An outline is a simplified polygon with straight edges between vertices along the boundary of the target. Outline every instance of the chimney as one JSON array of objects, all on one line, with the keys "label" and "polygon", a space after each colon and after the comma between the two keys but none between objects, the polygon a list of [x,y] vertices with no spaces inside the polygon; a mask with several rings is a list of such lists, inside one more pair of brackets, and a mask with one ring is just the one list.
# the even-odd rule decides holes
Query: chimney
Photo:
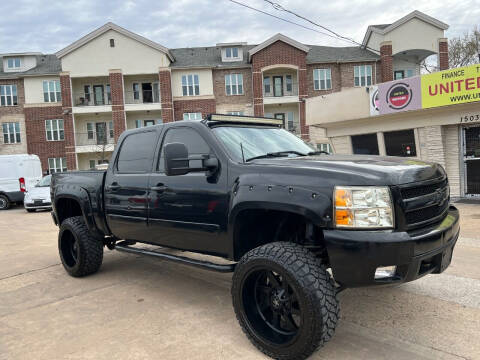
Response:
[{"label": "chimney", "polygon": [[392,45],[392,41],[385,41],[380,44],[381,67],[381,74],[382,82],[393,81],[393,68]]},{"label": "chimney", "polygon": [[438,41],[438,66],[440,71],[444,70],[449,69],[448,47],[448,39],[446,38],[440,38]]}]

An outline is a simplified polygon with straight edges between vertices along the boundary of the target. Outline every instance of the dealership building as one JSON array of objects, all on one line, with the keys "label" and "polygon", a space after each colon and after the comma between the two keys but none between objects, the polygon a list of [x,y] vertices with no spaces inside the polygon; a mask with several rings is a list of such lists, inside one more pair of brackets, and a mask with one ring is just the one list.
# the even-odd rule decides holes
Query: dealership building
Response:
[{"label": "dealership building", "polygon": [[310,127],[322,129],[336,153],[345,154],[367,154],[397,156],[402,156],[412,160],[416,159],[437,162],[446,169],[449,179],[452,197],[480,197],[480,64],[462,68],[452,69],[425,75],[391,81],[364,88],[355,88],[329,95],[307,99],[306,112],[307,123]]}]

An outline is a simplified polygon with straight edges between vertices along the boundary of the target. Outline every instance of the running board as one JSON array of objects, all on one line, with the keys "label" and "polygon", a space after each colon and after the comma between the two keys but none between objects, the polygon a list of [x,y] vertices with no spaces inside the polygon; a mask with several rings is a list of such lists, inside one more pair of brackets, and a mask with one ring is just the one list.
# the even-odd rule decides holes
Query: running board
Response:
[{"label": "running board", "polygon": [[124,252],[136,254],[149,256],[171,261],[211,271],[219,272],[223,273],[234,272],[236,264],[218,264],[206,261],[199,260],[193,259],[186,257],[174,255],[166,253],[158,252],[130,247],[132,243],[128,241],[123,241],[115,244],[115,249],[119,251]]}]

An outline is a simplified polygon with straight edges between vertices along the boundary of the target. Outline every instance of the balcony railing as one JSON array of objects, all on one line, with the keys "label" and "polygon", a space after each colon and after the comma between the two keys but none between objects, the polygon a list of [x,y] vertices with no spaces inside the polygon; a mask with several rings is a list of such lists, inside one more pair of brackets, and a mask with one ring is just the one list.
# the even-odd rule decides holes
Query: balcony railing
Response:
[{"label": "balcony railing", "polygon": [[264,86],[263,90],[264,92],[263,96],[268,98],[273,97],[294,96],[298,96],[298,83],[291,83],[287,84],[285,83],[284,82],[283,87],[277,85],[277,86],[272,85],[268,86]]},{"label": "balcony railing", "polygon": [[141,104],[160,103],[160,94],[158,90],[140,90],[138,91],[125,91],[125,104]]},{"label": "balcony railing", "polygon": [[113,133],[113,129],[105,133],[103,132],[91,131],[84,133],[75,133],[76,146],[94,146],[95,150],[101,152],[107,145],[111,144],[115,144]]},{"label": "balcony railing", "polygon": [[87,93],[82,92],[73,94],[74,106],[97,106],[110,105],[112,104],[111,97],[111,92],[103,92]]}]

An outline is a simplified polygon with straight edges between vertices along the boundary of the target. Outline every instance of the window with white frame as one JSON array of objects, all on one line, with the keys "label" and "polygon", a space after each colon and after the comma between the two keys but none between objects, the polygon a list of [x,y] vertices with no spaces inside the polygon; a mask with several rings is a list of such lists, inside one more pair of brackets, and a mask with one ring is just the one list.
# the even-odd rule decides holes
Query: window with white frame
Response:
[{"label": "window with white frame", "polygon": [[231,111],[227,112],[227,115],[244,115],[244,112],[242,111]]},{"label": "window with white frame", "polygon": [[314,90],[328,90],[332,88],[331,71],[330,67],[325,69],[314,69],[313,71],[314,83]]},{"label": "window with white frame", "polygon": [[88,122],[87,125],[87,139],[92,140],[90,139],[94,139],[94,137],[95,129],[94,131],[95,123]]},{"label": "window with white frame", "polygon": [[225,81],[226,95],[243,95],[243,75],[241,74],[228,74],[226,75],[225,76]]},{"label": "window with white frame", "polygon": [[67,171],[67,167],[66,158],[62,157],[63,158],[48,158],[49,173],[63,172]]},{"label": "window with white frame", "polygon": [[321,143],[316,145],[318,150],[321,151],[328,152],[326,153],[332,154],[333,152],[332,146],[328,143]]},{"label": "window with white frame", "polygon": [[287,93],[291,93],[293,89],[293,86],[292,75],[285,75],[285,81],[286,91]]},{"label": "window with white frame", "polygon": [[108,126],[109,136],[110,138],[114,138],[114,132],[113,121],[109,121]]},{"label": "window with white frame", "polygon": [[43,88],[44,102],[60,102],[61,100],[60,80],[50,80],[49,81],[45,80],[44,82],[43,80]]},{"label": "window with white frame", "polygon": [[13,69],[20,68],[21,64],[21,62],[20,58],[10,58],[8,59],[7,60],[7,68],[9,69]]},{"label": "window with white frame", "polygon": [[269,94],[271,92],[270,77],[265,76],[263,80],[264,90],[264,92],[265,94]]},{"label": "window with white frame", "polygon": [[199,76],[196,74],[191,74],[187,75],[183,75],[182,78],[182,92],[183,96],[193,96],[200,95],[199,86]]},{"label": "window with white frame", "polygon": [[286,126],[288,131],[293,131],[294,129],[294,113],[290,111],[288,113],[287,111]]},{"label": "window with white frame", "polygon": [[63,119],[50,119],[45,121],[46,131],[46,135],[47,141],[55,141],[64,140],[64,123]]},{"label": "window with white frame", "polygon": [[18,105],[17,89],[17,85],[0,85],[0,105],[3,106],[13,106]]},{"label": "window with white frame", "polygon": [[20,129],[20,123],[18,122],[9,122],[7,123],[2,123],[3,136],[3,140],[4,144],[10,144],[19,143],[21,142]]},{"label": "window with white frame", "polygon": [[134,83],[132,84],[133,92],[133,99],[135,100],[139,100],[139,96],[140,92],[139,83]]},{"label": "window with white frame", "polygon": [[354,85],[357,86],[368,86],[372,85],[372,66],[370,65],[361,65],[357,66],[354,66]]},{"label": "window with white frame", "polygon": [[200,112],[197,112],[193,113],[183,113],[183,120],[202,120],[202,113]]},{"label": "window with white frame", "polygon": [[229,47],[225,49],[225,57],[228,59],[232,59],[239,58],[239,51],[238,47]]}]

